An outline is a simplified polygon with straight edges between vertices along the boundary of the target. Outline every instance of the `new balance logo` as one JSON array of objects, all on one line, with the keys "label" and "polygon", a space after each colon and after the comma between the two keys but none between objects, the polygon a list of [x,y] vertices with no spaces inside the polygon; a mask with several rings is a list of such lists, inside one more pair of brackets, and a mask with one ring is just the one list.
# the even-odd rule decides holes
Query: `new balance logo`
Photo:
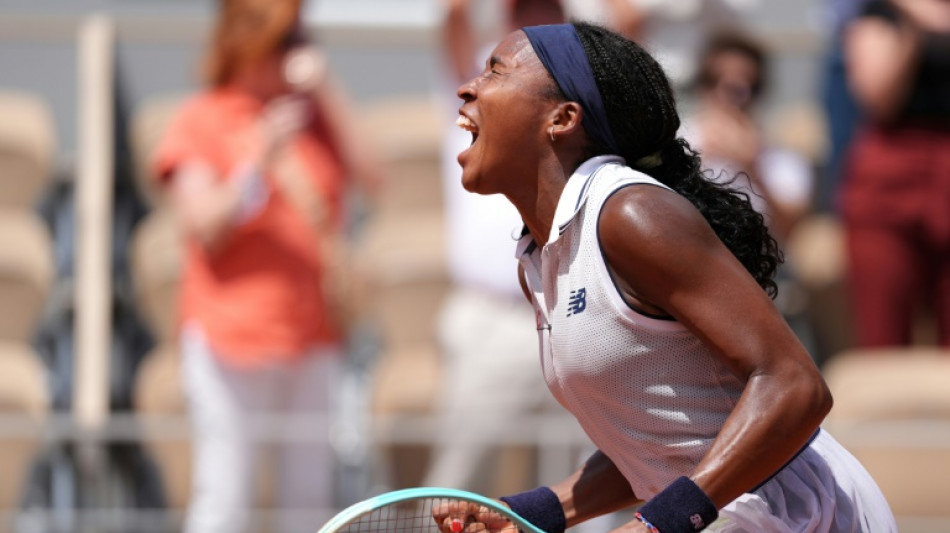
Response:
[{"label": "new balance logo", "polygon": [[567,317],[583,312],[586,308],[586,288],[581,288],[576,290],[571,291],[569,298]]},{"label": "new balance logo", "polygon": [[699,531],[705,528],[706,524],[704,522],[703,518],[698,514],[694,514],[689,517],[690,521],[696,531]]}]

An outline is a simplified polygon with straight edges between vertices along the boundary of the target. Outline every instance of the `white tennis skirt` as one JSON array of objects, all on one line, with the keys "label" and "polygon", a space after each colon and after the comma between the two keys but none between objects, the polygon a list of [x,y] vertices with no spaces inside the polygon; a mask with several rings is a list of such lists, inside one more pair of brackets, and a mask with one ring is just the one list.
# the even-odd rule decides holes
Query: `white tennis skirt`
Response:
[{"label": "white tennis skirt", "polygon": [[827,432],[820,429],[818,435],[792,462],[754,492],[744,494],[720,510],[720,517],[704,531],[727,533],[897,533],[897,525],[887,502],[875,482],[861,464]]}]

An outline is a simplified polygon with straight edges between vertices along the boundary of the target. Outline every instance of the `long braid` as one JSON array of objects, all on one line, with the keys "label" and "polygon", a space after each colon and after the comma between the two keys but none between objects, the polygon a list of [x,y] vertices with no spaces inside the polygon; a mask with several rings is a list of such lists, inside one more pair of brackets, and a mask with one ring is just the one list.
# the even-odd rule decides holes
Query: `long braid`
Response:
[{"label": "long braid", "polygon": [[[639,45],[602,27],[585,23],[574,23],[583,45],[610,120],[611,130],[621,149],[620,155],[632,166],[650,175],[688,199],[701,213],[721,240],[771,297],[777,295],[777,287],[773,278],[782,258],[776,242],[769,233],[762,215],[753,209],[747,194],[733,187],[731,183],[720,183],[709,180],[703,175],[700,158],[684,139],[677,137],[680,121],[672,88],[660,65]],[[591,146],[591,155],[607,153],[603,147]]]}]

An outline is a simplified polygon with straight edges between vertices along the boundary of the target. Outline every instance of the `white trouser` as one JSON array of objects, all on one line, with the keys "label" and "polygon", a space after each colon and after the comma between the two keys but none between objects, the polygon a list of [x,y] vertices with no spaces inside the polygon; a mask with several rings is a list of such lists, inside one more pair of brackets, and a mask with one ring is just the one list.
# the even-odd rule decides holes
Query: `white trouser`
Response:
[{"label": "white trouser", "polygon": [[440,422],[433,462],[424,481],[425,485],[467,489],[481,492],[493,489],[494,480],[477,480],[476,474],[486,474],[483,462],[495,448],[492,442],[522,421],[525,415],[547,407],[558,408],[546,387],[540,369],[536,323],[533,310],[525,299],[499,298],[487,292],[459,289],[450,294],[441,313],[439,331],[446,367],[439,407]]},{"label": "white trouser", "polygon": [[294,362],[244,370],[228,366],[210,347],[198,327],[189,324],[182,333],[183,376],[193,427],[193,456],[192,493],[184,529],[186,533],[239,533],[250,528],[250,510],[255,507],[258,482],[254,479],[258,458],[263,447],[272,446],[276,453],[275,503],[278,513],[277,530],[283,533],[313,531],[332,513],[334,493],[333,486],[335,461],[328,437],[328,418],[333,411],[331,401],[342,365],[341,349],[336,346],[320,346]]}]

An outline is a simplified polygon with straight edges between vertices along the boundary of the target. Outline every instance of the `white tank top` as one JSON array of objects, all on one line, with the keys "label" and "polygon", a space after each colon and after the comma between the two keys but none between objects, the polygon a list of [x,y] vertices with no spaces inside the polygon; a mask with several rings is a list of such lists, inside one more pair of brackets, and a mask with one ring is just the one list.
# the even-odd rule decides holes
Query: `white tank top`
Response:
[{"label": "white tank top", "polygon": [[617,465],[639,498],[647,500],[680,476],[692,473],[737,403],[744,385],[681,323],[647,317],[631,309],[622,298],[607,269],[598,236],[597,223],[604,202],[618,189],[634,185],[666,187],[656,180],[625,166],[619,157],[599,156],[584,163],[570,178],[559,200],[550,239],[542,249],[537,247],[529,234],[519,240],[518,251],[537,315],[542,368],[546,382],[556,399],[575,416],[590,438]]}]

